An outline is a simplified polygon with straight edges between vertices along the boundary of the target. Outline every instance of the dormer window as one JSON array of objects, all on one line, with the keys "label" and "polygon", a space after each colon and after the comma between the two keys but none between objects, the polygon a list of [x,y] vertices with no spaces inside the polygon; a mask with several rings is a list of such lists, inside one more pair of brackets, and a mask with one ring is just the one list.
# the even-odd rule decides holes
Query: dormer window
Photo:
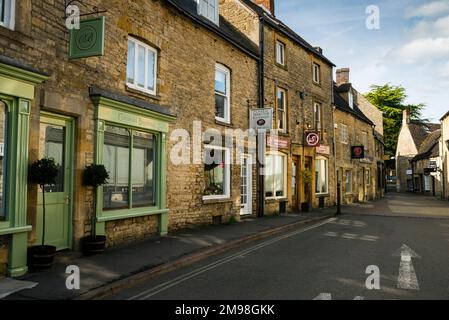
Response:
[{"label": "dormer window", "polygon": [[208,19],[214,23],[218,25],[219,23],[219,5],[218,0],[197,0],[198,2],[198,11],[201,16],[203,16]]},{"label": "dormer window", "polygon": [[354,109],[354,97],[352,92],[350,91],[349,90],[348,97],[348,102],[351,109]]}]

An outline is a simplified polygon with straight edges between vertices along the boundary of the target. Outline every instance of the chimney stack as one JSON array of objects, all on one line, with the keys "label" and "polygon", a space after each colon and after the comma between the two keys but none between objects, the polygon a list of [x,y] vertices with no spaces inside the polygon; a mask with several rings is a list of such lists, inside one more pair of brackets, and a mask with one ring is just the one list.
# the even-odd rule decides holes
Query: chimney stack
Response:
[{"label": "chimney stack", "polygon": [[350,77],[349,79],[350,73],[350,69],[348,68],[340,68],[342,69],[337,69],[336,74],[336,80],[337,86],[341,86],[339,85],[350,83]]},{"label": "chimney stack", "polygon": [[269,12],[274,16],[275,14],[275,0],[253,0],[254,2],[265,9]]},{"label": "chimney stack", "polygon": [[411,120],[411,114],[409,109],[407,109],[403,111],[403,124],[410,124]]}]

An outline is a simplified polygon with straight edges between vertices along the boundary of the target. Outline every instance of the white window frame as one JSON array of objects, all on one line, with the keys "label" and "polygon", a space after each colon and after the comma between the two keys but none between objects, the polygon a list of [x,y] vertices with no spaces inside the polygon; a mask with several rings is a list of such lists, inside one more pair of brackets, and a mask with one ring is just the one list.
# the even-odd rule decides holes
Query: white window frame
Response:
[{"label": "white window frame", "polygon": [[0,21],[0,26],[7,28],[11,30],[14,30],[15,26],[15,0],[5,0],[4,17],[4,21]]},{"label": "white window frame", "polygon": [[[271,151],[266,153],[266,157],[271,156],[279,156],[283,158],[283,165],[284,169],[283,176],[284,183],[283,190],[283,195],[281,196],[276,196],[276,194],[275,194],[271,197],[267,197],[265,191],[265,199],[270,200],[284,199],[288,198],[288,183],[287,178],[288,180],[287,173],[287,164],[288,166],[287,159],[287,155],[283,153],[274,151]],[[265,180],[267,176],[267,172],[265,172]],[[265,181],[263,182],[266,183]]]},{"label": "white window frame", "polygon": [[[353,189],[353,177],[352,170],[345,170],[345,193],[347,194],[351,194]],[[347,187],[348,185],[347,177],[348,178],[349,173],[349,191]]]},{"label": "white window frame", "polygon": [[365,151],[368,151],[369,150],[368,133],[369,132],[363,131],[361,133],[361,142],[364,147]]},{"label": "white window frame", "polygon": [[215,76],[217,72],[217,71],[222,72],[226,75],[226,93],[224,96],[221,92],[217,92],[215,89],[215,77],[214,80],[214,114],[215,112],[215,95],[219,95],[226,98],[225,108],[224,113],[224,118],[216,116],[215,117],[216,120],[223,123],[230,124],[231,122],[231,72],[228,68],[223,65],[217,63],[215,67]]},{"label": "white window frame", "polygon": [[329,159],[328,159],[324,157],[317,157],[315,160],[315,175],[316,177],[316,172],[317,162],[321,161],[325,161],[326,165],[326,191],[324,192],[317,192],[316,189],[318,188],[316,188],[318,181],[315,181],[315,194],[318,195],[325,195],[329,194]]},{"label": "white window frame", "polygon": [[348,103],[351,109],[354,109],[354,96],[352,92],[350,91],[349,90],[348,97]]},{"label": "white window frame", "polygon": [[366,177],[365,178],[366,182],[366,186],[369,187],[371,186],[371,170],[370,168],[366,168],[365,173]]},{"label": "white window frame", "polygon": [[321,82],[321,76],[320,71],[321,73],[320,66],[320,65],[316,63],[313,63],[313,82],[317,84],[320,84]]},{"label": "white window frame", "polygon": [[[288,94],[287,90],[280,87],[276,87],[276,128],[278,131],[283,133],[287,133],[288,129],[288,123],[287,125],[288,117]],[[284,95],[284,99],[283,114],[282,113],[284,127],[280,129],[279,122],[279,104],[278,93],[283,91]]]},{"label": "white window frame", "polygon": [[350,143],[349,142],[348,126],[345,124],[340,123],[340,135],[341,143],[346,144]]},{"label": "white window frame", "polygon": [[[322,118],[322,106],[320,103],[316,102],[315,101],[314,106],[313,114],[314,128],[315,130],[320,131],[323,129]],[[317,116],[318,113],[318,118]],[[318,125],[319,123],[319,127]]]},{"label": "white window frame", "polygon": [[211,149],[225,151],[224,168],[224,188],[225,190],[224,195],[213,195],[203,196],[203,200],[216,200],[229,199],[231,196],[231,183],[230,185],[231,177],[231,149],[229,148],[212,145],[206,145],[204,148],[204,154],[205,156],[207,151]]},{"label": "white window frame", "polygon": [[282,42],[278,40],[276,40],[276,63],[282,66],[285,66],[285,61],[286,63],[285,57],[286,49],[286,45]]},{"label": "white window frame", "polygon": [[[156,95],[157,93],[158,57],[158,50],[143,42],[136,39],[132,37],[128,37],[128,43],[129,41],[133,42],[135,46],[134,59],[134,83],[128,82],[127,72],[128,70],[128,65],[126,65],[126,86],[132,89],[140,91],[147,93],[151,95]],[[143,88],[138,85],[138,49],[139,45],[145,49],[145,64],[144,68],[145,72],[145,83]],[[149,78],[148,69],[148,57],[150,52],[154,54],[154,73],[153,77],[154,83],[154,89],[152,90],[148,89],[148,82]]]},{"label": "white window frame", "polygon": [[[217,25],[219,25],[219,0],[196,0],[197,4],[198,12],[198,14],[206,18]],[[214,11],[214,16],[212,18],[209,14],[209,8],[210,2],[214,2],[215,12]]]}]

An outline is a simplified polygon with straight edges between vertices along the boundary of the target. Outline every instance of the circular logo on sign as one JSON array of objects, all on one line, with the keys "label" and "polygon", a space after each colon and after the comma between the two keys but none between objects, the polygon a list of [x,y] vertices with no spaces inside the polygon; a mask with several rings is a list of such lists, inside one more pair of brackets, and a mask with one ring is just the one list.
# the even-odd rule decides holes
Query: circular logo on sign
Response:
[{"label": "circular logo on sign", "polygon": [[267,122],[263,119],[261,119],[257,121],[257,125],[260,126],[264,126],[266,123]]},{"label": "circular logo on sign", "polygon": [[320,142],[320,137],[318,133],[308,133],[306,137],[306,141],[309,146],[318,146]]},{"label": "circular logo on sign", "polygon": [[86,50],[90,49],[96,44],[97,38],[97,33],[94,27],[87,25],[88,26],[83,26],[79,31],[76,36],[76,43],[78,48],[82,50]]},{"label": "circular logo on sign", "polygon": [[364,150],[360,147],[355,147],[354,150],[354,155],[358,157],[360,157],[362,155],[363,151]]}]

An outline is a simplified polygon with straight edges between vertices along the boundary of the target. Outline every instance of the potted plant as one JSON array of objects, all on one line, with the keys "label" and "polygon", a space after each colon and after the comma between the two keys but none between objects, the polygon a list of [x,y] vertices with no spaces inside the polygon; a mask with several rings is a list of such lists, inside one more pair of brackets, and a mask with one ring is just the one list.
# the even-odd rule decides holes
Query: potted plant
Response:
[{"label": "potted plant", "polygon": [[31,183],[38,184],[42,191],[42,221],[43,219],[42,228],[42,241],[41,245],[30,247],[28,253],[29,262],[28,263],[31,269],[38,270],[46,269],[51,267],[56,253],[56,247],[54,246],[45,245],[46,225],[46,217],[45,186],[56,182],[59,170],[59,166],[55,163],[54,159],[44,158],[33,163],[30,168],[29,172]]},{"label": "potted plant", "polygon": [[97,191],[99,187],[108,183],[109,175],[104,165],[94,165],[96,164],[86,167],[84,174],[84,184],[87,186],[93,187],[94,191],[94,195],[93,199],[94,203],[94,210],[92,214],[91,223],[91,235],[83,238],[81,246],[84,255],[91,255],[103,253],[105,249],[106,240],[106,236],[96,234],[96,223],[97,201]]}]

